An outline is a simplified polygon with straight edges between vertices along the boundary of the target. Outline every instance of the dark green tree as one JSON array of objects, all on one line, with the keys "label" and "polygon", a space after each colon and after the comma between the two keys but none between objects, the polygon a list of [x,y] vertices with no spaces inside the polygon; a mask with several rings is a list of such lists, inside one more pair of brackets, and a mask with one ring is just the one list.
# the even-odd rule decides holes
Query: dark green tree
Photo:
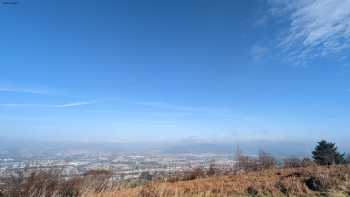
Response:
[{"label": "dark green tree", "polygon": [[341,154],[339,153],[335,144],[335,143],[328,142],[324,140],[321,140],[317,145],[312,153],[314,161],[318,164],[321,165],[325,165],[340,164],[345,163],[345,160],[344,155],[346,154]]}]

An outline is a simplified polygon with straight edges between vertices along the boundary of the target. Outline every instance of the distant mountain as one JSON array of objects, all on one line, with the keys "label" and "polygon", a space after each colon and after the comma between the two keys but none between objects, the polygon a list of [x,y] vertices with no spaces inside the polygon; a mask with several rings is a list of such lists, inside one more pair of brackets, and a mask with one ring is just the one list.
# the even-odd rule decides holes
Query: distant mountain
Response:
[{"label": "distant mountain", "polygon": [[288,155],[303,156],[309,155],[313,147],[313,144],[304,142],[280,141],[265,141],[261,140],[251,141],[245,141],[233,143],[223,142],[204,142],[196,140],[192,141],[190,139],[186,139],[168,146],[164,148],[163,152],[172,154],[185,153],[209,153],[234,154],[238,145],[244,154],[255,155],[260,151],[258,150],[263,150],[277,156],[284,156]]},{"label": "distant mountain", "polygon": [[163,151],[165,153],[171,154],[188,153],[198,154],[199,153],[215,153],[226,154],[233,153],[234,151],[234,145],[232,144],[224,144],[204,143],[189,143],[187,144],[183,143],[181,144],[177,144],[166,147]]},{"label": "distant mountain", "polygon": [[22,141],[1,142],[0,146],[0,150],[6,150],[13,153],[19,153],[24,151],[29,153],[38,154],[51,152],[74,151],[103,152],[118,153],[122,152],[127,153],[158,153],[173,154],[190,153],[197,154],[202,153],[225,154],[234,154],[237,146],[238,145],[244,154],[255,155],[257,154],[259,150],[263,150],[276,156],[286,156],[290,155],[301,156],[309,155],[313,147],[316,142],[309,143],[305,142],[281,141],[265,141],[261,140],[234,142],[225,142],[213,141],[192,137],[172,142],[153,143],[147,142],[139,142],[127,143],[115,142],[117,143],[109,142],[83,142],[44,142]]}]

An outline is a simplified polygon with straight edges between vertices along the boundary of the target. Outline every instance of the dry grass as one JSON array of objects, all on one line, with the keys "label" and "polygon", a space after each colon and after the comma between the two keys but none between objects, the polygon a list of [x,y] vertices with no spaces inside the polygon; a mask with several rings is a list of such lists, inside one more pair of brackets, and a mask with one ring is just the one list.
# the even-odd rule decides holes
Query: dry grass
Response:
[{"label": "dry grass", "polygon": [[349,180],[350,172],[350,166],[344,165],[326,167],[324,166],[313,166],[296,168],[278,169],[269,169],[260,171],[243,173],[238,175],[222,176],[214,176],[203,178],[197,178],[193,180],[181,181],[154,181],[138,187],[132,187],[125,185],[110,185],[102,178],[110,175],[107,173],[91,173],[87,177],[68,181],[56,180],[47,174],[38,174],[18,185],[17,192],[22,191],[17,195],[7,195],[3,192],[3,196],[11,196],[15,197],[20,196],[46,197],[50,196],[57,197],[155,197],[212,197],[241,196],[340,196],[349,196],[350,192],[350,184]]},{"label": "dry grass", "polygon": [[102,193],[85,193],[84,196],[89,197],[97,196],[100,197],[116,197],[120,196],[137,197],[211,197],[238,196],[349,196],[350,192],[350,184],[349,180],[350,170],[350,166],[334,166],[330,167],[310,166],[311,167],[288,169],[274,169],[247,173],[235,176],[224,176],[204,178],[189,181],[169,182],[154,182],[135,188],[125,188],[116,190],[106,191]]}]

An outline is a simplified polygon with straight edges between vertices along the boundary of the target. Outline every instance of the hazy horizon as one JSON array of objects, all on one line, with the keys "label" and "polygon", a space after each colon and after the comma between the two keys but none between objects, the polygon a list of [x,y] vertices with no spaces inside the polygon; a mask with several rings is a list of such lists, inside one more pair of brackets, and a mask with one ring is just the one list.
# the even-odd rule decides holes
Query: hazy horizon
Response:
[{"label": "hazy horizon", "polygon": [[252,142],[258,141],[315,143],[322,139],[333,141],[348,150],[346,140],[350,138],[350,58],[350,0],[321,0],[309,1],[295,0],[211,1],[207,0],[153,1],[74,1],[34,1],[18,1],[12,4],[2,2],[0,6],[0,23],[2,28],[0,35],[0,140],[8,141],[134,142],[176,142],[185,139],[219,143]]}]

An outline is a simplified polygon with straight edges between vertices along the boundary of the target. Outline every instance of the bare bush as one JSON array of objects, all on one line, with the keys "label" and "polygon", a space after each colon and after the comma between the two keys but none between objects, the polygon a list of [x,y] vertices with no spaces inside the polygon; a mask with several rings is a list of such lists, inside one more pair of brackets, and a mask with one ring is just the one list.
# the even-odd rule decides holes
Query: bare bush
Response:
[{"label": "bare bush", "polygon": [[86,187],[90,188],[96,191],[96,192],[100,192],[105,190],[112,186],[110,185],[111,181],[110,180],[112,176],[112,172],[107,170],[91,170],[87,172],[86,172],[82,180],[82,181],[85,186]]},{"label": "bare bush", "polygon": [[4,184],[0,190],[1,191],[0,196],[11,197],[37,197],[77,197],[81,195],[82,189],[89,190],[96,192],[100,192],[104,191],[109,187],[110,183],[109,179],[112,174],[108,171],[97,170],[89,171],[82,176],[75,177],[68,179],[61,176],[62,175],[61,170],[57,169],[45,170],[39,170],[41,169],[30,172],[28,171],[19,171],[15,173],[10,177],[2,180]]},{"label": "bare bush", "polygon": [[210,176],[214,176],[216,173],[217,169],[215,169],[215,164],[210,164],[209,168],[207,172],[207,175]]},{"label": "bare bush", "polygon": [[269,169],[274,168],[276,167],[276,163],[277,163],[275,158],[268,153],[267,153],[263,151],[259,151],[259,155],[257,163],[258,163],[258,168],[261,169]]},{"label": "bare bush", "polygon": [[193,180],[201,177],[205,177],[206,174],[202,168],[196,168],[191,171],[186,173],[185,174],[183,178],[183,180]]},{"label": "bare bush", "polygon": [[321,174],[316,174],[305,180],[305,183],[310,190],[317,191],[326,191],[337,186],[338,184],[338,180],[328,176],[329,175]]},{"label": "bare bush", "polygon": [[250,171],[254,171],[258,170],[258,167],[257,160],[251,157],[247,156],[245,156],[241,155],[238,160],[237,165],[238,170],[242,170],[246,172]]},{"label": "bare bush", "polygon": [[314,161],[309,158],[305,157],[304,159],[303,157],[302,163],[302,167],[316,166],[317,165]]},{"label": "bare bush", "polygon": [[241,154],[239,155],[238,160],[236,166],[236,170],[241,171],[245,171],[245,172],[261,170],[275,168],[277,163],[276,159],[269,154],[263,151],[260,151],[259,154],[258,158],[248,157],[250,156],[245,156]]},{"label": "bare bush", "polygon": [[31,196],[50,197],[54,195],[59,190],[62,180],[59,171],[55,170],[44,171],[38,171],[32,172],[27,175],[24,171],[18,172],[14,174],[9,178],[5,180],[5,189],[3,193],[4,196],[18,197],[25,196]]},{"label": "bare bush", "polygon": [[303,165],[302,160],[296,157],[290,157],[283,160],[283,167],[286,168],[295,168],[302,167]]}]

